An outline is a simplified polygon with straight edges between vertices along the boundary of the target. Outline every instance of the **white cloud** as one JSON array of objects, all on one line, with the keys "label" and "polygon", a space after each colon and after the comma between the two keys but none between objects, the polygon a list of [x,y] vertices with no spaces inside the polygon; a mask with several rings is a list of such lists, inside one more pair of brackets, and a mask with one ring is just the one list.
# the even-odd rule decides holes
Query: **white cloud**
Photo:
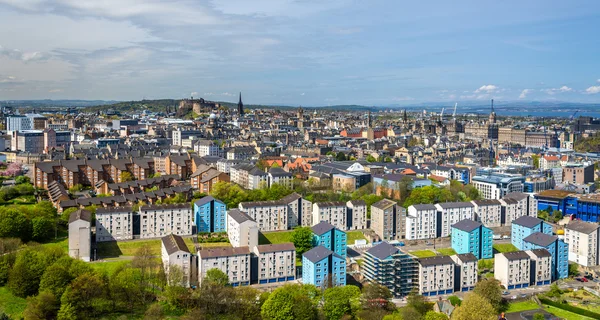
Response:
[{"label": "white cloud", "polygon": [[191,92],[191,94],[190,94],[192,97],[195,96],[197,97],[198,96],[198,92]]},{"label": "white cloud", "polygon": [[519,99],[525,99],[527,95],[528,94],[532,92],[534,90],[530,89],[524,89],[519,96]]},{"label": "white cloud", "polygon": [[600,83],[600,79],[599,79],[596,81]]},{"label": "white cloud", "polygon": [[586,92],[588,94],[595,94],[600,93],[600,86],[592,86],[588,88],[587,87]]},{"label": "white cloud", "polygon": [[572,92],[573,90],[573,89],[567,86],[563,86],[559,88],[554,88],[544,89],[540,90],[550,95],[553,95],[557,93],[561,93]]},{"label": "white cloud", "polygon": [[305,95],[305,94],[304,92],[299,95],[303,96]]},{"label": "white cloud", "polygon": [[497,86],[493,85],[484,85],[479,88],[480,89],[475,90],[475,93],[480,93],[484,92],[489,94],[498,91],[499,88]]}]

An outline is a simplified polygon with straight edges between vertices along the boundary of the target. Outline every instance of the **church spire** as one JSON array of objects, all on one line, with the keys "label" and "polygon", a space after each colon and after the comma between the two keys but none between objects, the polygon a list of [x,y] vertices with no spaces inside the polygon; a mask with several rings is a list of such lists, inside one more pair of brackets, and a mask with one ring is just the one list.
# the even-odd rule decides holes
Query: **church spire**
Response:
[{"label": "church spire", "polygon": [[243,116],[244,114],[243,104],[242,101],[241,93],[240,91],[239,97],[238,108],[238,112],[239,116]]}]

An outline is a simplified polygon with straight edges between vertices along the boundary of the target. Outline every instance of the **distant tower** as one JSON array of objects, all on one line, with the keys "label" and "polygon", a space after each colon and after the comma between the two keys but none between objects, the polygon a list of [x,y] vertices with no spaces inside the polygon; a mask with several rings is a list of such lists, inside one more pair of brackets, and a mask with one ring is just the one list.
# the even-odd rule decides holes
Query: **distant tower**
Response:
[{"label": "distant tower", "polygon": [[372,127],[371,111],[368,111],[367,125],[369,129],[370,128]]},{"label": "distant tower", "polygon": [[240,117],[244,115],[243,103],[242,102],[241,91],[239,95],[238,109],[238,113]]},{"label": "distant tower", "polygon": [[407,114],[406,109],[404,109],[403,114],[403,119],[404,123],[407,123]]},{"label": "distant tower", "polygon": [[494,101],[492,98],[491,103],[491,112],[489,118],[489,123],[491,124],[496,123],[496,114],[494,110]]}]

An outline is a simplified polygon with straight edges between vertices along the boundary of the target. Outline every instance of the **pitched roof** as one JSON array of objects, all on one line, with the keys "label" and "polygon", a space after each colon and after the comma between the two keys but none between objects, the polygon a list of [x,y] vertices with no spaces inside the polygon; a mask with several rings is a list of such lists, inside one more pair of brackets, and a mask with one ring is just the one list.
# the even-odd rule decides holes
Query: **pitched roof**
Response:
[{"label": "pitched roof", "polygon": [[173,252],[182,251],[190,253],[189,249],[185,243],[184,239],[180,236],[172,234],[171,234],[161,238],[163,244],[169,255],[175,253]]},{"label": "pitched roof", "polygon": [[378,259],[382,260],[394,254],[398,253],[399,249],[396,247],[392,245],[387,242],[382,242],[366,251],[368,253]]},{"label": "pitched roof", "polygon": [[346,207],[346,203],[344,202],[316,202],[315,204],[319,207],[321,208],[328,207]]},{"label": "pitched roof", "polygon": [[434,256],[436,257],[418,258],[415,260],[422,266],[432,266],[439,265],[454,264],[454,261],[448,256]]},{"label": "pitched roof", "polygon": [[498,200],[493,199],[490,199],[486,200],[475,200],[473,201],[476,205],[481,206],[488,206],[501,205],[500,201]]},{"label": "pitched roof", "polygon": [[516,251],[514,252],[509,252],[501,253],[509,260],[515,260],[528,259],[530,258],[528,254],[524,251]]},{"label": "pitched roof", "polygon": [[509,198],[514,199],[519,201],[529,197],[529,195],[521,192],[513,192],[506,194],[504,197],[504,199]]},{"label": "pitched roof", "polygon": [[80,209],[71,213],[69,219],[69,223],[71,223],[78,220],[82,220],[84,221],[91,222],[92,218],[92,214],[89,210]]},{"label": "pitched roof", "polygon": [[470,253],[458,254],[456,255],[458,259],[459,259],[463,262],[477,262],[478,260],[474,254],[469,252]]},{"label": "pitched roof", "polygon": [[451,228],[455,228],[463,231],[470,232],[477,228],[478,228],[483,225],[482,224],[476,221],[468,219],[464,219],[452,225]]},{"label": "pitched roof", "polygon": [[529,228],[531,228],[538,225],[538,224],[542,222],[542,220],[541,219],[529,216],[522,216],[518,218],[514,220],[513,220],[512,224],[515,224]]},{"label": "pitched roof", "polygon": [[583,221],[577,220],[573,220],[568,223],[565,227],[567,229],[579,232],[586,234],[589,234],[596,231],[600,226],[596,223],[585,222]]},{"label": "pitched roof", "polygon": [[552,256],[550,252],[546,249],[545,249],[541,248],[543,249],[538,249],[530,250],[535,256],[540,257],[550,257]]},{"label": "pitched roof", "polygon": [[436,210],[436,207],[432,204],[417,204],[415,205],[411,205],[417,210]]},{"label": "pitched roof", "polygon": [[321,235],[333,229],[335,229],[335,227],[326,221],[322,221],[317,224],[311,227],[311,230],[317,235]]},{"label": "pitched roof", "polygon": [[132,207],[130,206],[119,206],[115,207],[111,207],[101,208],[97,208],[96,212],[97,216],[98,214],[113,213],[126,213],[133,212]]},{"label": "pitched roof", "polygon": [[295,251],[295,247],[293,243],[289,242],[289,243],[270,244],[260,245],[256,246],[257,249],[259,253],[275,252],[284,251]]},{"label": "pitched roof", "polygon": [[541,232],[536,232],[532,234],[522,240],[542,247],[546,247],[558,239],[557,238],[556,236],[551,236]]},{"label": "pitched roof", "polygon": [[199,207],[211,202],[212,201],[216,201],[222,204],[224,204],[222,201],[218,200],[211,196],[206,196],[204,197],[199,199],[194,202],[195,205]]},{"label": "pitched roof", "polygon": [[255,220],[253,219],[245,213],[238,209],[232,209],[227,212],[228,216],[238,223],[240,224],[247,221],[251,221],[255,222]]},{"label": "pitched roof", "polygon": [[469,207],[471,208],[475,206],[470,202],[445,202],[444,203],[440,203],[436,204],[438,205],[444,209],[454,208],[458,208]]},{"label": "pitched roof", "polygon": [[243,247],[215,247],[207,249],[202,249],[198,251],[198,255],[201,259],[206,258],[222,257],[242,255],[249,255],[250,251],[248,245]]},{"label": "pitched roof", "polygon": [[391,206],[396,205],[397,203],[391,200],[387,199],[383,199],[373,204],[371,207],[373,207],[384,210],[390,207]]},{"label": "pitched roof", "polygon": [[322,246],[318,246],[303,254],[303,258],[305,258],[314,263],[318,262],[322,260],[332,254],[340,258],[343,258],[332,251]]}]

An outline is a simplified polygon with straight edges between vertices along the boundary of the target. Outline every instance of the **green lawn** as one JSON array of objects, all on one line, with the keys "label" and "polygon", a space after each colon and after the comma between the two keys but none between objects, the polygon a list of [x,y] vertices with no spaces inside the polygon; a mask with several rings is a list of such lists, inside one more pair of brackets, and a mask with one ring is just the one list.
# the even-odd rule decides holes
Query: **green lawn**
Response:
[{"label": "green lawn", "polygon": [[455,250],[451,248],[441,248],[436,250],[442,255],[449,256],[457,254]]},{"label": "green lawn", "polygon": [[131,263],[131,261],[124,261],[120,260],[122,261],[102,261],[94,262],[90,263],[91,266],[98,271],[104,273],[109,276],[113,274],[117,268],[122,267],[120,266],[125,266]]},{"label": "green lawn", "polygon": [[44,246],[58,246],[64,250],[66,252],[68,252],[68,238],[64,238],[66,239],[59,239],[53,240],[50,242],[41,245]]},{"label": "green lawn", "polygon": [[593,318],[580,315],[558,308],[546,305],[545,307],[545,311],[546,311],[558,317],[559,317],[570,320],[592,320]]},{"label": "green lawn", "polygon": [[[107,257],[130,256],[135,255],[136,251],[143,246],[148,245],[151,247],[151,253],[158,256],[161,255],[161,239],[151,239],[149,240],[137,240],[129,241],[107,242],[98,243],[98,258]],[[183,239],[191,252],[195,252],[195,247],[191,238],[188,237]],[[206,243],[202,246],[229,246],[229,243]]]},{"label": "green lawn", "polygon": [[418,250],[420,251],[415,251],[409,253],[419,258],[423,258],[437,256],[435,255],[437,254],[430,250]]},{"label": "green lawn", "polygon": [[366,240],[366,239],[362,231],[348,231],[347,234],[347,244],[350,245],[354,245],[356,240]]},{"label": "green lawn", "polygon": [[0,312],[6,313],[8,315],[13,319],[20,319],[24,310],[26,307],[26,300],[22,298],[16,297],[10,293],[6,287],[0,287]]},{"label": "green lawn", "polygon": [[281,243],[292,242],[292,235],[293,231],[275,231],[273,232],[261,232],[259,235],[259,244],[277,244]]},{"label": "green lawn", "polygon": [[507,244],[493,244],[493,249],[498,253],[512,252],[519,251],[513,244],[509,243]]},{"label": "green lawn", "polygon": [[509,308],[505,313],[518,312],[529,310],[533,310],[541,308],[535,302],[531,301],[524,301],[522,302],[510,303]]}]

